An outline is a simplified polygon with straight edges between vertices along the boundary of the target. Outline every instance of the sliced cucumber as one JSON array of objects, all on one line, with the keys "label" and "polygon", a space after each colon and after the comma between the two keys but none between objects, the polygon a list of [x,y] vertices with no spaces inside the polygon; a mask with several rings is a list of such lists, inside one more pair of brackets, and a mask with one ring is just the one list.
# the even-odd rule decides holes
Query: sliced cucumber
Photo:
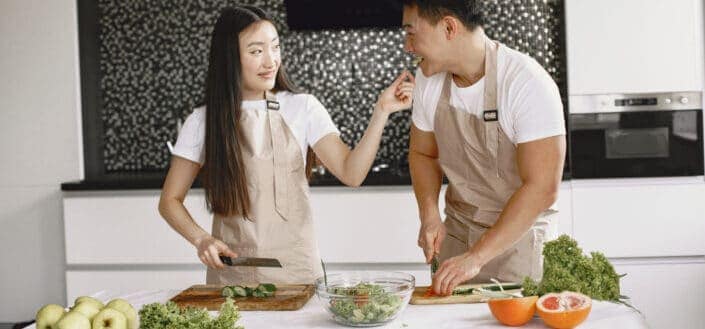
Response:
[{"label": "sliced cucumber", "polygon": [[222,289],[221,294],[224,297],[246,297],[250,296],[255,297],[270,297],[274,296],[277,287],[273,284],[261,284],[256,287],[249,287],[237,285],[235,286],[226,286]]},{"label": "sliced cucumber", "polygon": [[260,287],[266,291],[271,292],[273,292],[277,290],[276,286],[274,284],[268,283],[263,283],[258,286],[259,289]]},{"label": "sliced cucumber", "polygon": [[232,287],[228,286],[226,286],[222,289],[221,294],[222,296],[227,298],[230,297],[234,297],[235,295],[233,290]]},{"label": "sliced cucumber", "polygon": [[234,296],[239,297],[247,297],[247,293],[245,289],[241,286],[234,286],[230,288],[234,291],[233,292]]}]

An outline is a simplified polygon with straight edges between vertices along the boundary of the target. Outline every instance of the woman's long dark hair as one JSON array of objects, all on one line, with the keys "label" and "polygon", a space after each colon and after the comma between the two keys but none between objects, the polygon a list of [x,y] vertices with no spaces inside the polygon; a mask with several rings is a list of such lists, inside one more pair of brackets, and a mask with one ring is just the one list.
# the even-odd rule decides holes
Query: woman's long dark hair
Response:
[{"label": "woman's long dark hair", "polygon": [[[272,22],[266,12],[254,6],[237,6],[222,10],[213,30],[210,48],[208,73],[206,80],[206,115],[205,160],[203,168],[203,182],[208,209],[214,213],[227,216],[239,215],[249,219],[250,211],[250,201],[247,185],[247,178],[241,148],[242,133],[238,124],[241,116],[242,86],[239,34],[253,24],[262,21]],[[295,92],[295,88],[288,78],[282,64],[277,74],[274,90]]]}]

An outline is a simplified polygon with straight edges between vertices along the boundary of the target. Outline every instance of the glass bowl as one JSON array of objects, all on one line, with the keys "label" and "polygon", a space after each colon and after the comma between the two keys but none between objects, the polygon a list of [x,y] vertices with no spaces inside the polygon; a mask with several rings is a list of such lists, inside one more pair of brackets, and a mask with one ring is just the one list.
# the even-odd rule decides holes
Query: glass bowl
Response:
[{"label": "glass bowl", "polygon": [[331,315],[334,321],[344,325],[358,327],[368,327],[379,326],[394,320],[407,306],[415,286],[415,279],[412,275],[401,272],[373,271],[353,271],[349,272],[335,273],[327,275],[327,285],[323,277],[316,280],[316,293],[323,306]]}]

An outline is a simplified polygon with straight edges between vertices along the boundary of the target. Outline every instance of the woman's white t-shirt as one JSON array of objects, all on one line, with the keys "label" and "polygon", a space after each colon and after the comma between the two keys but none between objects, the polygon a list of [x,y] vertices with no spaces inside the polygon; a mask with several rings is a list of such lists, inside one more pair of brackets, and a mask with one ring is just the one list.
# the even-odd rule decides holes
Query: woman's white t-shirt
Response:
[{"label": "woman's white t-shirt", "polygon": [[[555,82],[539,63],[527,55],[501,45],[497,52],[497,98],[499,114],[498,121],[503,131],[515,145],[552,136],[565,135],[564,113],[559,91]],[[412,121],[417,128],[423,131],[434,131],[434,118],[446,73],[439,73],[426,78],[419,68],[416,73],[416,85],[414,91],[414,101],[412,113]],[[470,86],[461,88],[452,81],[450,93],[450,103],[457,109],[482,117],[484,101],[484,78]]]},{"label": "woman's white t-shirt", "polygon": [[[309,94],[295,94],[290,92],[282,91],[275,95],[280,104],[280,114],[298,142],[300,147],[302,156],[305,162],[307,149],[309,146],[313,147],[321,138],[331,133],[340,134],[324,106],[313,96]],[[196,108],[187,118],[182,127],[172,154],[203,165],[205,158],[205,107]],[[257,100],[255,101],[242,101],[242,111],[256,111],[256,115],[266,115],[266,100]],[[258,125],[255,129],[255,136],[264,136],[266,120],[257,120]],[[259,141],[253,141],[255,144]]]}]

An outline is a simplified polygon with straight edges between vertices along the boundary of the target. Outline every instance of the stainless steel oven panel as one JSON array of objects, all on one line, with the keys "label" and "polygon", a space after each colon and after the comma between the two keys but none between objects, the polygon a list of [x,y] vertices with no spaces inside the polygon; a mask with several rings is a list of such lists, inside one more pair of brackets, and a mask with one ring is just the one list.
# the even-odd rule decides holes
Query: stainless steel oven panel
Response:
[{"label": "stainless steel oven panel", "polygon": [[634,159],[657,158],[669,158],[669,127],[656,127],[654,128],[624,129],[617,129],[611,128],[605,130],[605,159]]},{"label": "stainless steel oven panel", "polygon": [[586,95],[577,95],[569,96],[569,113],[573,114],[584,113],[602,113],[619,112],[642,111],[670,111],[702,109],[702,93],[698,91],[696,92],[652,93],[626,94]]}]

